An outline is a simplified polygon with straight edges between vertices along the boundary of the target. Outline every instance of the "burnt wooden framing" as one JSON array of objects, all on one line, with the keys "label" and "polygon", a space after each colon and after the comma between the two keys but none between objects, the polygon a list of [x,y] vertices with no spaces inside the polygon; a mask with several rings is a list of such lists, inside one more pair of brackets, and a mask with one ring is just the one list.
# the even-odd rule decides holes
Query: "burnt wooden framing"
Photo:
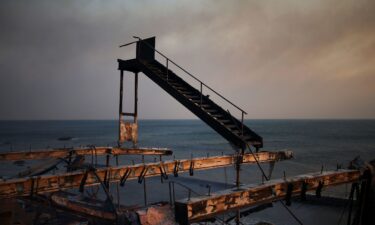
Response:
[{"label": "burnt wooden framing", "polygon": [[64,158],[70,155],[72,156],[81,155],[109,155],[107,154],[114,155],[172,155],[173,152],[171,150],[164,148],[132,148],[110,147],[90,147],[88,148],[76,148],[68,149],[64,148],[60,149],[44,150],[43,149],[30,151],[22,151],[12,152],[0,153],[0,160],[31,160],[51,158]]},{"label": "burnt wooden framing", "polygon": [[[248,144],[254,146],[257,150],[263,146],[263,138],[257,134],[244,124],[244,116],[245,112],[226,98],[207,85],[170,59],[160,52],[155,49],[155,37],[140,40],[132,43],[137,43],[137,54],[135,59],[125,60],[118,59],[118,68],[123,76],[124,71],[128,71],[136,74],[142,72],[165,91],[188,109],[236,147],[245,150]],[[235,118],[229,111],[222,108],[203,93],[203,88],[217,95],[222,99],[232,105],[242,113],[241,120]],[[201,85],[199,90],[195,88],[180,77],[169,68],[169,63],[173,65],[197,81]],[[155,59],[155,52],[166,60],[166,65],[162,64]],[[119,47],[129,45],[130,43]],[[120,94],[122,89],[120,88]],[[121,101],[120,106],[121,109]]]},{"label": "burnt wooden framing", "polygon": [[176,220],[179,224],[184,225],[214,217],[216,214],[225,213],[260,204],[267,203],[283,199],[289,195],[289,197],[299,195],[307,191],[311,191],[323,188],[324,187],[332,186],[359,181],[361,174],[359,170],[339,170],[337,171],[331,171],[301,175],[286,179],[279,179],[267,181],[263,184],[257,184],[241,186],[239,189],[235,188],[213,193],[209,196],[202,196],[183,199],[175,202],[175,214]]},{"label": "burnt wooden framing", "polygon": [[[139,164],[123,166],[99,168],[94,171],[101,180],[109,182],[120,182],[133,179],[142,179],[146,177],[158,176],[176,173],[187,172],[193,167],[194,170],[200,170],[211,169],[229,166],[235,164],[238,159],[237,155],[226,155],[203,158],[198,158],[178,160],[171,160],[152,163]],[[100,185],[100,181],[91,173],[86,173],[86,171],[77,171],[75,172],[67,173],[56,175],[46,175],[24,178],[20,178],[5,180],[0,180],[0,199],[21,196],[31,196],[37,193],[55,192],[56,191],[80,187],[83,179],[85,178],[84,186]],[[294,156],[291,151],[282,151],[278,152],[261,152],[253,154],[244,154],[242,157],[242,164],[253,164],[257,161],[263,163],[290,159]]]}]

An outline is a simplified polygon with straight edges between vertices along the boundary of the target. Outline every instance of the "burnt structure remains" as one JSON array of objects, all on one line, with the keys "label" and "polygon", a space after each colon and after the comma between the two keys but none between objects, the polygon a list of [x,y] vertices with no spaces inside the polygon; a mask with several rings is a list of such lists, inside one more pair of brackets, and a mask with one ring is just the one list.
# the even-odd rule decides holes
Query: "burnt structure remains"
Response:
[{"label": "burnt structure remains", "polygon": [[[120,71],[119,124],[118,146],[110,147],[91,146],[76,148],[67,148],[48,150],[10,152],[0,153],[0,161],[44,160],[42,163],[19,173],[16,177],[0,178],[0,218],[1,224],[142,224],[146,225],[159,224],[187,224],[205,222],[227,224],[233,221],[241,225],[241,218],[255,212],[269,207],[275,201],[280,202],[297,223],[304,224],[288,207],[295,198],[306,200],[307,192],[314,192],[319,198],[323,188],[344,184],[353,184],[349,201],[351,210],[346,224],[359,225],[370,225],[374,220],[373,210],[375,206],[374,163],[364,164],[353,163],[349,169],[338,169],[334,171],[323,171],[281,179],[270,179],[275,162],[293,159],[292,151],[259,151],[263,146],[263,138],[244,124],[246,112],[160,52],[155,47],[155,37],[144,39],[134,37],[138,40],[119,47],[136,44],[136,58],[128,60],[118,60],[118,67]],[[199,158],[163,160],[163,156],[173,155],[172,151],[168,149],[138,147],[138,77],[140,72],[149,78],[229,142],[234,148],[234,154]],[[169,202],[148,204],[146,190],[146,178],[159,176],[162,183],[168,180],[168,176],[178,177],[178,173],[188,173],[193,177],[194,171],[220,168],[234,166],[236,173],[235,185],[225,190],[204,195],[191,197],[193,190],[185,186],[188,191],[187,198],[175,200],[175,181],[169,181]],[[119,189],[132,180],[143,183],[145,206],[122,205]],[[247,164],[255,164],[262,174],[262,183],[240,185],[240,167]],[[134,73],[134,104],[132,112],[125,112],[123,104],[124,90],[124,72]],[[127,165],[119,165],[119,158],[128,155],[142,155],[142,163]],[[196,82],[197,89],[172,70],[171,65]],[[232,112],[217,104],[217,100],[230,106],[240,113],[237,119]],[[160,161],[145,162],[144,156],[158,156]],[[105,196],[105,200],[99,199],[96,194],[100,186]],[[265,163],[269,164],[270,171],[267,175],[261,166]],[[229,213],[233,214],[224,220],[217,216]],[[158,220],[149,220],[149,215],[157,215]],[[97,162],[99,157],[104,157],[104,165]],[[110,157],[115,157],[115,165],[110,165]],[[132,143],[132,147],[124,147],[126,142]],[[55,173],[57,167],[64,172]],[[160,57],[164,62],[157,61],[156,56]],[[207,96],[208,92],[216,96]]]}]

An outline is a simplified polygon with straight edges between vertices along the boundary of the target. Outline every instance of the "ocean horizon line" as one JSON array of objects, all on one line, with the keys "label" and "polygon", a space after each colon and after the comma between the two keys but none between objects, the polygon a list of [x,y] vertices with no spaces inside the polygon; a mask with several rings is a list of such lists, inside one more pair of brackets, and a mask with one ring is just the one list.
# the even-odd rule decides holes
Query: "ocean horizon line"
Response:
[{"label": "ocean horizon line", "polygon": [[[257,120],[262,121],[275,121],[300,120],[313,120],[317,121],[332,120],[340,121],[361,120],[367,121],[371,120],[375,120],[375,118],[248,118],[243,120],[248,121],[252,120],[255,121]],[[118,121],[118,119],[0,119],[0,122],[31,122],[36,121],[34,122],[43,121]],[[138,121],[202,121],[198,118],[189,118],[183,119],[185,118],[177,119],[155,119],[146,118],[142,119],[138,119]]]}]

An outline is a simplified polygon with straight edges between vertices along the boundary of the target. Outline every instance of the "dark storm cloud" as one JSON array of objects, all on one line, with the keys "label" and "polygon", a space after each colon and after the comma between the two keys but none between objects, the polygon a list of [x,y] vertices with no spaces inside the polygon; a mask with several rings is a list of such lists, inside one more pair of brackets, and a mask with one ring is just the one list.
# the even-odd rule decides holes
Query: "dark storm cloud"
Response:
[{"label": "dark storm cloud", "polygon": [[[132,40],[131,35],[138,35],[142,37],[157,36],[157,47],[247,110],[250,117],[261,118],[326,117],[375,117],[375,106],[373,102],[375,95],[375,1],[206,1],[202,2],[180,1],[33,1],[1,1],[0,6],[0,108],[0,119],[75,119],[116,118],[118,95],[118,75],[116,59],[135,57],[131,49],[119,49],[117,45]],[[152,82],[141,76],[140,85],[140,110],[142,118],[192,118],[191,114],[163,92]]]}]

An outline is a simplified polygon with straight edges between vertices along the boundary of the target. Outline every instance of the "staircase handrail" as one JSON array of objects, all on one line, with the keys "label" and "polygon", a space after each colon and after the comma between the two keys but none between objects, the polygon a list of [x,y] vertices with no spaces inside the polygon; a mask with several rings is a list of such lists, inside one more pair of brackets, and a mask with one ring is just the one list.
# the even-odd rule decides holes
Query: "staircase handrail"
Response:
[{"label": "staircase handrail", "polygon": [[[210,90],[223,99],[234,107],[241,111],[242,115],[241,123],[243,123],[244,114],[247,115],[247,112],[223,96],[219,93],[203,82],[195,76],[182,67],[165,55],[152,46],[146,42],[143,42],[146,46],[150,48],[166,59],[166,66],[168,70],[168,62],[170,62],[183,71],[194,79],[199,82],[201,87],[200,89],[201,95],[203,95],[202,90],[202,86],[204,86]],[[138,41],[136,41],[121,45],[118,47],[123,47],[128,46],[144,40],[139,37],[135,36],[132,37],[138,39]]]}]

